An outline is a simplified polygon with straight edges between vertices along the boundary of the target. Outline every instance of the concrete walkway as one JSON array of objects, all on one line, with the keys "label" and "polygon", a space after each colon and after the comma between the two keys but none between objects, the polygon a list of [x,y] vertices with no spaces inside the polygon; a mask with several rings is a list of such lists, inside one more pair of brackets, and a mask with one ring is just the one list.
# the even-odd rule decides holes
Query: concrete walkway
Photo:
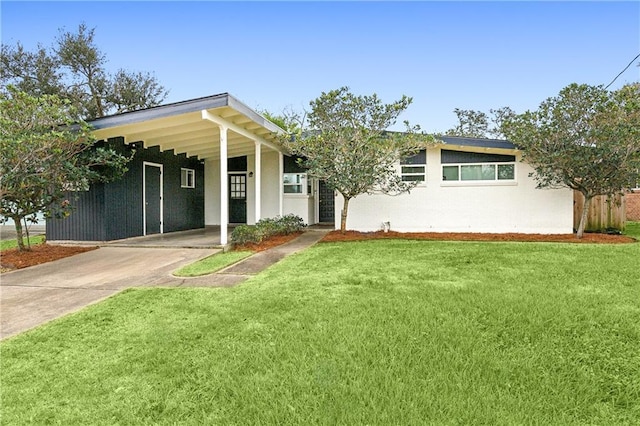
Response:
[{"label": "concrete walkway", "polygon": [[0,275],[0,339],[12,336],[102,300],[127,288],[156,286],[173,287],[224,287],[237,285],[289,255],[312,245],[321,239],[328,231],[309,231],[288,243],[253,255],[215,274],[193,278],[179,278],[172,276],[171,272],[182,266],[220,251],[213,249],[115,247],[105,247],[56,261]]},{"label": "concrete walkway", "polygon": [[206,276],[190,278],[181,278],[173,277],[172,285],[188,287],[211,287],[232,286],[242,282],[272,265],[289,255],[302,250],[314,244],[324,237],[328,231],[324,230],[314,231],[307,231],[297,238],[289,242],[255,254],[247,258],[216,273]]}]

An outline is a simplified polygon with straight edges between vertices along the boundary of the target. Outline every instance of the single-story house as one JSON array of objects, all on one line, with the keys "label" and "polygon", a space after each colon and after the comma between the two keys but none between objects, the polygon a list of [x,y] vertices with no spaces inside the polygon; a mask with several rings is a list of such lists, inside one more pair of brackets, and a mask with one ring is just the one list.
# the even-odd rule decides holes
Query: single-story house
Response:
[{"label": "single-story house", "polygon": [[[227,227],[231,224],[252,224],[263,218],[292,213],[301,216],[307,224],[326,223],[339,226],[342,199],[322,182],[311,179],[278,142],[278,136],[283,130],[229,94],[225,93],[101,118],[90,123],[99,142],[134,156],[124,177],[116,182],[94,185],[70,198],[76,209],[69,218],[47,220],[47,239],[55,240],[107,241],[137,236],[201,228],[211,225],[220,226],[220,243],[227,244]],[[399,164],[398,171],[405,180],[418,181],[418,185],[409,193],[397,196],[379,195],[361,195],[351,201],[347,225],[349,229],[369,231],[382,229],[386,224],[395,231],[472,232],[572,233],[573,219],[572,192],[568,190],[539,190],[530,174],[533,169],[521,161],[521,153],[508,141],[470,138],[442,137],[442,144],[425,150]]]}]

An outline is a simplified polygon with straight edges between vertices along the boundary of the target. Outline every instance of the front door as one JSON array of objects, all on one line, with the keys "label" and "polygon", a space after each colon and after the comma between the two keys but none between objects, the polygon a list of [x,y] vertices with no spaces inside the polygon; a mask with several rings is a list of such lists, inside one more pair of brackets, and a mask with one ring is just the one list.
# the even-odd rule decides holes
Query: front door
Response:
[{"label": "front door", "polygon": [[229,174],[229,223],[246,223],[247,210],[246,201],[247,194],[246,189],[246,181],[247,177],[245,173]]},{"label": "front door", "polygon": [[318,181],[318,201],[319,223],[335,223],[335,196],[334,191],[329,188],[323,180]]},{"label": "front door", "polygon": [[162,233],[162,165],[150,163],[144,163],[144,226],[145,235]]}]

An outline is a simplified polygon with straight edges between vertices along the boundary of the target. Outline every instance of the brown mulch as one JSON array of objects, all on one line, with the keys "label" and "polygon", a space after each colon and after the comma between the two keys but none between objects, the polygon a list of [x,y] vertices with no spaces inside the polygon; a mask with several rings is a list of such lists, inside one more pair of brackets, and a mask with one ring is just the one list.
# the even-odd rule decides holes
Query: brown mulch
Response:
[{"label": "brown mulch", "polygon": [[243,245],[234,246],[233,251],[241,251],[248,250],[256,252],[262,251],[276,246],[281,245],[290,241],[302,234],[302,232],[291,233],[293,234],[283,235],[279,235],[271,237],[257,244],[252,243],[248,243]]},{"label": "brown mulch", "polygon": [[15,269],[20,269],[56,260],[77,254],[97,249],[99,247],[73,246],[60,246],[44,244],[33,245],[30,251],[26,251],[20,252],[17,248],[13,249],[3,250],[0,255],[0,271],[4,272]]},{"label": "brown mulch", "polygon": [[633,238],[622,235],[614,235],[598,233],[585,233],[582,239],[577,239],[574,234],[530,234],[512,233],[500,234],[478,233],[403,233],[392,231],[386,233],[382,231],[372,232],[347,231],[343,234],[338,230],[328,233],[320,242],[357,241],[375,239],[402,239],[425,240],[466,241],[501,241],[524,242],[554,242],[577,243],[593,243],[610,244],[631,243],[638,242]]}]

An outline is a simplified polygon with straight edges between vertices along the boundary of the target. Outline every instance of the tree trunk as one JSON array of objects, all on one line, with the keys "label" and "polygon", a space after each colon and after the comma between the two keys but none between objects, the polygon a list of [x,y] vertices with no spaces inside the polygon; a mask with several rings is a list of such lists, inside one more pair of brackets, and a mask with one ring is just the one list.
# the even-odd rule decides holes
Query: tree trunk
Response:
[{"label": "tree trunk", "polygon": [[344,198],[344,203],[343,208],[341,211],[341,233],[345,233],[346,231],[346,225],[347,219],[348,209],[350,198]]},{"label": "tree trunk", "polygon": [[586,225],[588,214],[589,207],[593,196],[584,194],[583,208],[576,236],[580,240],[583,236]]},{"label": "tree trunk", "polygon": [[31,250],[30,237],[29,231],[29,227],[27,224],[26,217],[23,218],[24,222],[24,234],[26,237],[26,241],[27,249],[30,250]]},{"label": "tree trunk", "polygon": [[20,217],[12,217],[10,218],[14,221],[16,232],[16,237],[19,251],[25,251],[26,249],[24,244],[23,233],[22,222],[22,218]]}]

